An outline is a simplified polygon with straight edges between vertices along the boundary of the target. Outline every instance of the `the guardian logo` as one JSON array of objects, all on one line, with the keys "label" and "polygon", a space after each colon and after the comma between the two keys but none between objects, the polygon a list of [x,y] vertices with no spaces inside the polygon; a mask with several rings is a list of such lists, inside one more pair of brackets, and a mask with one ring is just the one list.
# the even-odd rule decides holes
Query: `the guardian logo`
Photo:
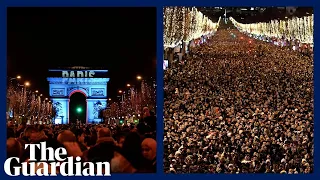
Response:
[{"label": "the guardian logo", "polygon": [[[21,175],[28,176],[57,176],[57,174],[61,174],[63,176],[111,176],[110,171],[110,166],[109,162],[99,162],[95,163],[89,162],[81,162],[81,157],[72,157],[62,158],[61,156],[67,155],[67,152],[65,148],[59,148],[54,151],[54,149],[46,146],[46,142],[42,142],[39,144],[26,144],[24,149],[30,148],[30,158],[28,162],[20,162],[20,159],[16,157],[12,157],[6,160],[4,164],[4,169],[6,174],[10,176],[17,176]],[[40,162],[36,160],[35,156],[35,152],[36,148],[40,148],[41,156]],[[11,163],[15,161],[22,165],[17,167],[12,167]],[[57,162],[47,162],[49,161],[59,161]],[[49,157],[46,156],[48,151]]]}]

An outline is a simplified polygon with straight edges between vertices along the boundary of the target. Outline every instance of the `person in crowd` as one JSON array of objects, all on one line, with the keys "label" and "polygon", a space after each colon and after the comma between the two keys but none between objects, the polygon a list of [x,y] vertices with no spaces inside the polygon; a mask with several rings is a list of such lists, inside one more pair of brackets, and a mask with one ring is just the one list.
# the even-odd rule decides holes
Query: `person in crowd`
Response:
[{"label": "person in crowd", "polygon": [[114,155],[115,141],[111,136],[111,132],[110,129],[106,128],[99,128],[98,134],[98,138],[96,143],[95,146],[91,147],[88,151],[87,157],[89,162],[106,162],[104,161],[110,162]]},{"label": "person in crowd", "polygon": [[82,151],[82,152],[87,150],[89,149],[88,144],[87,145],[89,139],[84,130],[82,129],[77,129],[75,135],[77,139],[78,145],[79,143],[80,148]]},{"label": "person in crowd", "polygon": [[[17,129],[12,123],[8,123],[7,128],[7,157],[19,157],[22,162],[30,162],[30,148],[24,149],[24,144],[46,142],[47,147],[51,147],[55,150],[60,147],[66,148],[67,156],[75,158],[79,156],[83,162],[109,162],[111,167],[111,173],[156,173],[155,169],[151,169],[148,159],[143,156],[144,152],[141,145],[144,139],[150,136],[155,138],[155,132],[145,131],[137,132],[137,126],[133,125],[122,125],[82,124],[54,125],[50,124],[44,125],[19,125]],[[36,156],[36,162],[41,160],[41,152],[37,148],[35,152]],[[16,164],[12,164],[11,168],[22,165],[18,163]],[[59,162],[58,160],[54,160],[55,162]],[[52,162],[51,160],[46,163]]]},{"label": "person in crowd", "polygon": [[151,138],[147,138],[143,140],[141,145],[143,153],[142,153],[145,159],[149,161],[148,162],[150,165],[150,171],[156,172],[156,160],[157,144],[155,140]]}]

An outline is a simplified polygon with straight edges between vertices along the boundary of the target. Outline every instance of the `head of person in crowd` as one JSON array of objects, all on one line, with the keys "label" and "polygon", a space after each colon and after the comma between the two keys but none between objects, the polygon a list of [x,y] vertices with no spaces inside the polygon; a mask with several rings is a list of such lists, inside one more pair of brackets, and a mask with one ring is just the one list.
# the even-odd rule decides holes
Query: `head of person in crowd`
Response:
[{"label": "head of person in crowd", "polygon": [[149,117],[150,116],[150,112],[148,107],[144,107],[143,110],[143,118]]},{"label": "head of person in crowd", "polygon": [[151,161],[155,161],[156,155],[157,144],[155,140],[151,138],[145,138],[142,142],[141,146],[142,148],[142,153],[145,158]]},{"label": "head of person in crowd", "polygon": [[117,137],[117,146],[121,148],[122,148],[123,144],[125,140],[126,134],[124,133],[118,133],[116,139]]}]

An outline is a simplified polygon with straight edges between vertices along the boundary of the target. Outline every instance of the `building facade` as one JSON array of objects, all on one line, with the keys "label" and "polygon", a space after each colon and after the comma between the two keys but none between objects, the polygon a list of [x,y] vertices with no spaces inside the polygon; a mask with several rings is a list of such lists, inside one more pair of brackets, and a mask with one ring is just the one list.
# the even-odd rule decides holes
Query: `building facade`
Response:
[{"label": "building facade", "polygon": [[71,67],[73,68],[59,69],[49,69],[49,76],[47,79],[49,83],[50,98],[56,111],[55,124],[67,124],[71,122],[69,115],[70,107],[69,109],[70,99],[71,95],[78,92],[83,94],[86,98],[86,123],[98,123],[102,121],[99,117],[99,112],[107,107],[107,83],[109,82],[109,78],[107,78],[107,70],[97,70],[84,67]]}]

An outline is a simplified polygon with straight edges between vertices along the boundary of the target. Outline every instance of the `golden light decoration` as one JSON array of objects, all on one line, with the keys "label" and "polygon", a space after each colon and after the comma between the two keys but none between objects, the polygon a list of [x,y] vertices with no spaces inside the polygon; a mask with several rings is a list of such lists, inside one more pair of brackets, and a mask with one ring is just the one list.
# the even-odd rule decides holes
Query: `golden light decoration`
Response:
[{"label": "golden light decoration", "polygon": [[141,81],[141,88],[140,90],[134,87],[131,87],[130,91],[131,92],[126,95],[125,95],[121,101],[122,102],[113,101],[115,102],[110,103],[110,112],[109,114],[110,118],[115,118],[124,116],[133,117],[131,116],[140,114],[143,107],[149,107],[150,110],[155,110],[156,104],[156,88],[151,84],[155,82],[153,82]]},{"label": "golden light decoration", "polygon": [[217,30],[220,20],[216,23],[212,22],[209,18],[205,16],[199,11],[194,7],[188,8],[190,7],[165,7],[164,10],[163,29],[164,27],[164,48],[172,48],[177,46],[183,42],[181,41],[188,42],[194,39],[200,38],[202,35],[206,35],[211,33]]},{"label": "golden light decoration", "polygon": [[237,22],[234,18],[230,17],[230,19],[232,22],[240,31],[252,34],[258,35],[262,35],[270,37],[284,38],[290,40],[296,39],[303,43],[313,44],[314,20],[314,16],[313,14],[310,16],[305,16],[300,18],[296,17],[290,18],[292,19],[278,20],[271,20],[270,22],[266,23],[260,23],[244,24]]},{"label": "golden light decoration", "polygon": [[36,94],[32,91],[26,91],[25,89],[21,89],[19,85],[14,84],[10,84],[7,90],[8,111],[13,113],[13,117],[11,117],[19,123],[21,123],[21,119],[17,116],[21,115],[28,120],[28,122],[32,124],[37,120],[37,121],[44,120],[49,117],[52,117],[52,111],[51,106],[48,105],[47,102],[41,100],[40,96],[36,96]]}]

